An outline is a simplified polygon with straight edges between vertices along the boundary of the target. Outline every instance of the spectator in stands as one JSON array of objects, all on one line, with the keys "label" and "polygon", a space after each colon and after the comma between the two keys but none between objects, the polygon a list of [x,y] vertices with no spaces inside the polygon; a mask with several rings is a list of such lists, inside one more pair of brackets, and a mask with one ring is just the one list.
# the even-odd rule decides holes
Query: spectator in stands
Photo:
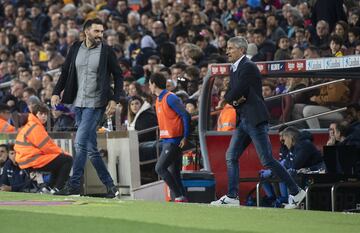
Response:
[{"label": "spectator in stands", "polygon": [[130,97],[137,96],[141,96],[143,92],[142,89],[141,85],[137,82],[136,81],[132,82],[129,86],[129,88],[128,92],[129,90],[128,96]]},{"label": "spectator in stands", "polygon": [[339,36],[342,40],[344,45],[347,46],[348,46],[348,32],[349,28],[348,24],[344,21],[340,20],[341,21],[336,22],[335,28],[334,29],[333,34]]},{"label": "spectator in stands", "polygon": [[[128,114],[127,119],[128,123],[127,130],[133,130],[140,131],[157,126],[158,125],[156,115],[150,103],[144,100],[139,96],[135,95],[130,98],[128,102]],[[147,141],[152,141],[156,140],[156,129],[150,132],[144,133],[138,135],[138,139],[139,143]]]},{"label": "spectator in stands", "polygon": [[304,58],[304,54],[303,50],[299,47],[295,47],[297,48],[293,48],[291,52],[291,59],[302,59]]},{"label": "spectator in stands", "polygon": [[336,35],[334,35],[330,37],[330,46],[331,54],[335,57],[342,57],[343,55],[342,48],[343,44],[343,40],[340,36]]},{"label": "spectator in stands", "polygon": [[0,104],[0,132],[1,134],[6,133],[15,132],[16,130],[14,126],[13,126],[9,123],[8,122],[10,118],[11,114],[10,110],[11,110],[10,106],[4,104]]},{"label": "spectator in stands", "polygon": [[0,83],[2,83],[7,82],[11,80],[11,78],[8,72],[8,62],[6,61],[2,61],[0,64]]},{"label": "spectator in stands", "polygon": [[280,37],[279,38],[277,42],[278,49],[276,51],[274,56],[274,60],[288,60],[291,58],[290,49],[290,43],[288,37],[285,35],[284,35]]},{"label": "spectator in stands", "polygon": [[310,42],[315,46],[322,50],[327,50],[329,47],[329,35],[330,37],[329,31],[330,33],[329,25],[326,21],[322,20],[321,20],[317,22],[316,27],[316,35],[315,35],[312,37]]},{"label": "spectator in stands", "polygon": [[169,36],[168,35],[165,31],[164,24],[160,21],[155,21],[152,25],[152,37],[156,44],[159,49],[161,47],[163,43],[167,42],[169,40]]},{"label": "spectator in stands", "polygon": [[51,22],[50,17],[42,13],[42,10],[40,5],[35,3],[31,9],[32,25],[32,30],[35,36],[40,40],[42,40],[43,36],[50,30],[51,26]]},{"label": "spectator in stands", "polygon": [[352,104],[347,107],[346,113],[345,111],[344,123],[347,127],[346,136],[343,142],[341,143],[344,145],[353,145],[357,147],[359,150],[360,146],[360,108],[359,104]]},{"label": "spectator in stands", "polygon": [[[0,184],[0,191],[22,192],[26,190],[27,189],[31,188],[31,183],[30,179],[26,173],[26,172],[21,169],[20,168],[15,160],[15,153],[9,153],[8,154],[8,158],[9,158],[5,163],[3,169],[3,173],[1,177]],[[9,152],[9,147],[8,151]]]},{"label": "spectator in stands", "polygon": [[207,38],[201,35],[196,35],[198,36],[195,36],[193,43],[200,47],[203,51],[205,56],[207,57],[214,53],[218,53],[218,50],[214,45],[210,44]]},{"label": "spectator in stands", "polygon": [[53,193],[57,192],[64,187],[65,183],[67,180],[71,169],[72,161],[72,157],[68,154],[62,151],[49,136],[44,127],[44,125],[48,119],[49,109],[44,104],[35,105],[28,117],[28,121],[24,127],[19,132],[16,139],[15,147],[16,155],[15,160],[21,169],[30,169],[40,171],[46,171],[51,172],[51,177],[50,186],[53,190]]},{"label": "spectator in stands", "polygon": [[[118,196],[119,192],[115,186],[111,177],[97,149],[96,128],[104,112],[107,116],[111,116],[115,113],[116,103],[120,97],[123,87],[122,75],[116,59],[116,55],[110,47],[102,42],[104,29],[102,22],[98,19],[93,19],[85,22],[83,29],[86,35],[84,42],[75,42],[70,49],[62,69],[62,71],[52,96],[51,101],[53,108],[60,103],[60,95],[63,91],[62,102],[65,104],[74,104],[75,108],[75,118],[78,129],[76,134],[75,143],[76,157],[73,168],[73,174],[69,183],[57,194],[64,195],[80,194],[80,180],[83,174],[86,160],[88,155],[100,178],[107,189],[107,196],[112,198]],[[114,83],[114,89],[110,86],[112,78]],[[96,82],[90,82],[87,80],[99,80]],[[88,99],[83,97],[88,95]],[[76,69],[69,68],[74,66]],[[90,55],[86,55],[91,51]]]},{"label": "spectator in stands", "polygon": [[324,165],[320,151],[316,148],[314,144],[310,141],[306,134],[302,134],[297,128],[290,126],[285,129],[282,133],[282,138],[283,136],[285,146],[286,146],[294,159],[285,161],[284,166],[288,169],[293,169],[298,170],[304,168],[308,168],[313,171],[321,169],[325,166]]},{"label": "spectator in stands", "polygon": [[305,30],[303,28],[299,28],[295,30],[295,40],[293,46],[294,48],[298,47],[303,50],[304,50],[309,47],[309,43],[306,38],[305,34]]},{"label": "spectator in stands", "polygon": [[[1,179],[1,177],[3,173],[3,167],[5,163],[8,159],[9,149],[8,150],[8,145],[4,144],[0,144],[0,181]],[[1,185],[1,182],[0,183]]]},{"label": "spectator in stands", "polygon": [[[270,115],[269,122],[271,125],[277,124],[282,122],[283,123],[289,120],[289,115],[291,108],[291,97],[289,96],[283,96],[285,97],[268,100],[265,103]],[[263,82],[262,87],[262,94],[264,98],[268,98],[274,96],[275,96],[275,86],[270,82]]]},{"label": "spectator in stands", "polygon": [[266,39],[266,35],[264,30],[259,29],[255,29],[254,32],[255,43],[258,48],[258,51],[259,61],[269,61],[273,60],[274,54],[276,50],[276,48],[275,43],[268,39]]},{"label": "spectator in stands", "polygon": [[331,146],[336,145],[344,141],[345,139],[347,127],[346,129],[345,125],[340,122],[334,122],[330,124],[329,129],[329,138],[326,144],[327,146]]},{"label": "spectator in stands", "polygon": [[[332,109],[336,109],[336,106],[341,106],[346,104],[349,100],[349,90],[347,83],[342,82],[338,83],[335,83],[320,87],[320,95],[314,95],[309,100],[318,105],[306,105],[303,110],[304,117],[308,117],[317,114],[329,111]],[[339,121],[343,119],[343,116],[338,112],[329,114],[310,119],[306,121],[309,127],[309,128],[313,129],[320,128],[320,120],[335,121]]]},{"label": "spectator in stands", "polygon": [[72,113],[71,114],[70,109],[65,106],[61,104],[58,104],[51,110],[52,116],[54,120],[53,129],[53,131],[73,131],[74,129],[74,117]]},{"label": "spectator in stands", "polygon": [[271,40],[275,42],[279,40],[281,36],[286,36],[286,34],[282,28],[278,25],[279,20],[277,15],[273,14],[271,14],[267,16],[266,20],[267,37],[271,39]]},{"label": "spectator in stands", "polygon": [[185,9],[181,11],[180,22],[180,23],[175,26],[171,35],[170,34],[170,39],[172,42],[176,42],[176,38],[179,34],[183,34],[186,33],[189,28],[190,28],[192,19],[191,13],[189,10],[185,10]]},{"label": "spectator in stands", "polygon": [[357,42],[358,42],[360,37],[359,38],[360,34],[360,28],[358,27],[351,27],[350,29],[349,27],[348,36],[348,42],[349,42],[348,46],[349,48],[353,48],[355,47]]}]

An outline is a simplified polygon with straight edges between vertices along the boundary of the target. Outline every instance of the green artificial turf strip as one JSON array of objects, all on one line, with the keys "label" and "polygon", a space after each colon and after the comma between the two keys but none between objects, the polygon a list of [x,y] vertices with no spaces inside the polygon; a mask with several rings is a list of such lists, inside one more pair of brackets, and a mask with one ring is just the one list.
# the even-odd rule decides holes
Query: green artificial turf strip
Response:
[{"label": "green artificial turf strip", "polygon": [[[314,211],[290,210],[263,208],[234,207],[230,208],[205,205],[138,201],[124,201],[95,198],[71,198],[76,200],[75,204],[64,206],[0,206],[0,219],[13,224],[2,226],[3,232],[17,232],[13,229],[23,230],[32,225],[37,226],[40,222],[37,232],[58,232],[54,230],[47,230],[60,228],[64,232],[108,232],[112,230],[128,232],[155,232],[159,233],[166,232],[174,233],[179,232],[255,232],[289,232],[293,233],[316,232],[359,232],[360,226],[360,214],[349,214]],[[70,198],[58,197],[34,194],[0,193],[0,200],[51,200],[58,201]]]}]

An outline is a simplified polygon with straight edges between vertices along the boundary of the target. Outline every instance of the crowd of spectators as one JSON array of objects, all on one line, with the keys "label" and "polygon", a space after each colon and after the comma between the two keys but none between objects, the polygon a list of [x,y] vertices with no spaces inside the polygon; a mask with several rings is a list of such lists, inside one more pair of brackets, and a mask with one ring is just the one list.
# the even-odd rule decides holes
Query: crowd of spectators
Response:
[{"label": "crowd of spectators", "polygon": [[[168,79],[167,89],[177,94],[191,109],[191,114],[196,115],[197,111],[199,92],[209,64],[227,62],[226,53],[226,43],[229,38],[235,36],[245,36],[249,43],[248,56],[254,61],[265,61],[340,56],[360,53],[360,22],[359,18],[360,6],[357,1],[344,1],[260,0],[256,1],[236,0],[201,1],[191,0],[176,1],[168,0],[140,0],[139,9],[134,10],[128,1],[76,0],[58,1],[54,0],[42,1],[9,1],[2,1],[0,8],[1,25],[0,36],[0,83],[11,83],[9,89],[1,88],[0,93],[1,102],[10,106],[12,113],[28,113],[30,101],[49,103],[52,91],[68,49],[74,41],[83,39],[82,25],[85,20],[96,17],[101,19],[105,26],[104,43],[111,45],[116,53],[124,78],[124,91],[127,97],[118,105],[122,110],[122,124],[128,123],[127,119],[128,99],[135,96],[141,97],[146,103],[153,104],[147,85],[150,74],[158,71],[163,73]],[[320,90],[281,98],[268,102],[273,124],[301,118],[359,101],[359,91],[360,85],[358,81],[346,81],[321,88]],[[264,80],[264,98],[327,81],[323,79],[276,78]],[[74,129],[73,115],[71,106],[60,106],[52,111],[52,129],[58,131]],[[212,102],[213,110],[222,108],[225,104],[220,98],[226,87],[226,79],[218,78],[215,83]],[[343,119],[340,113],[333,113],[320,118],[308,120],[302,127],[319,128],[330,121]],[[21,116],[16,121],[20,126],[25,122]]]},{"label": "crowd of spectators", "polygon": [[[198,113],[198,100],[203,80],[207,73],[209,63],[227,63],[226,50],[227,40],[234,36],[245,36],[249,43],[247,56],[256,62],[265,61],[328,57],[336,57],[360,53],[360,3],[354,0],[182,0],[141,0],[137,10],[125,0],[58,0],[32,1],[2,0],[0,7],[0,103],[7,105],[5,120],[17,127],[24,125],[32,106],[41,102],[50,106],[50,99],[68,50],[75,40],[83,40],[82,24],[88,19],[98,17],[105,25],[104,42],[113,47],[123,74],[125,96],[118,105],[121,122],[129,130],[141,130],[158,125],[153,108],[154,102],[148,88],[148,79],[153,72],[162,72],[167,77],[167,89],[177,94],[183,101],[188,112],[194,116]],[[271,124],[275,125],[345,106],[350,103],[358,106],[360,95],[360,80],[347,80],[347,81],[324,86],[317,90],[286,96],[266,102],[271,114]],[[289,78],[266,79],[263,83],[263,97],[270,97],[328,81],[333,79],[301,78]],[[74,116],[71,106],[58,105],[51,110],[51,130],[58,131],[74,130]],[[213,110],[225,109],[235,116],[230,105],[226,105],[223,99],[229,79],[220,77],[215,79],[211,103]],[[344,113],[334,113],[317,118],[310,119],[298,125],[303,128],[313,128],[328,127],[329,123],[343,121]],[[141,136],[141,142],[152,141],[157,136],[150,132]],[[229,130],[234,129],[234,120],[230,119],[225,128]],[[346,134],[347,125],[341,124],[342,133]],[[217,125],[218,130],[224,130],[224,126]],[[196,129],[195,123],[192,128]]]}]

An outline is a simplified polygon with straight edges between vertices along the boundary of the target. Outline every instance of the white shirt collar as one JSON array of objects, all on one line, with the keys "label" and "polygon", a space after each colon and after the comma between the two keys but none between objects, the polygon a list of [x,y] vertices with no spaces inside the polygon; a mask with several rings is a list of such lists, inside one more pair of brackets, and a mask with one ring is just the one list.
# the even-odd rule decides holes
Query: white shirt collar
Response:
[{"label": "white shirt collar", "polygon": [[240,62],[245,56],[246,55],[244,55],[240,57],[236,62],[231,65],[232,71],[232,72],[236,72],[238,66]]}]

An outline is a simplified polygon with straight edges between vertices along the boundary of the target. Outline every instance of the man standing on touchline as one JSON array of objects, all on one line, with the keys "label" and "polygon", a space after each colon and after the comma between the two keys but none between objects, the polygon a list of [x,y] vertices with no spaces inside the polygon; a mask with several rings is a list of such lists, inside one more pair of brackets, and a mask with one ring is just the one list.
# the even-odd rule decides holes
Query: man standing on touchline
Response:
[{"label": "man standing on touchline", "polygon": [[[75,148],[76,156],[73,165],[73,174],[68,183],[57,195],[80,195],[80,180],[84,172],[85,164],[88,156],[100,179],[107,189],[107,197],[112,198],[118,196],[119,192],[114,184],[112,179],[103,161],[97,148],[97,136],[96,132],[97,126],[104,113],[108,116],[114,115],[116,104],[119,100],[123,87],[123,79],[120,67],[118,66],[116,56],[111,47],[102,43],[104,27],[100,19],[90,19],[85,22],[83,28],[85,35],[85,40],[81,42],[77,40],[70,48],[62,68],[61,74],[53,92],[51,103],[53,107],[60,103],[60,95],[63,90],[61,102],[75,105],[75,118],[77,129],[75,140]],[[113,76],[114,88],[111,88],[112,78]]]},{"label": "man standing on touchline", "polygon": [[226,53],[231,64],[230,83],[229,87],[224,97],[228,104],[233,105],[236,110],[237,118],[237,124],[236,128],[233,132],[231,140],[226,153],[226,158],[228,181],[228,193],[218,200],[211,203],[215,205],[226,204],[239,205],[238,193],[239,181],[239,158],[250,143],[253,142],[260,161],[264,167],[268,168],[288,186],[290,194],[288,204],[284,207],[290,209],[298,207],[301,202],[305,197],[305,191],[300,188],[289,174],[279,162],[273,158],[272,152],[272,148],[268,134],[268,121],[269,115],[262,94],[261,76],[256,64],[251,61],[245,56],[247,51],[248,43],[244,37],[234,37],[228,40]]}]

